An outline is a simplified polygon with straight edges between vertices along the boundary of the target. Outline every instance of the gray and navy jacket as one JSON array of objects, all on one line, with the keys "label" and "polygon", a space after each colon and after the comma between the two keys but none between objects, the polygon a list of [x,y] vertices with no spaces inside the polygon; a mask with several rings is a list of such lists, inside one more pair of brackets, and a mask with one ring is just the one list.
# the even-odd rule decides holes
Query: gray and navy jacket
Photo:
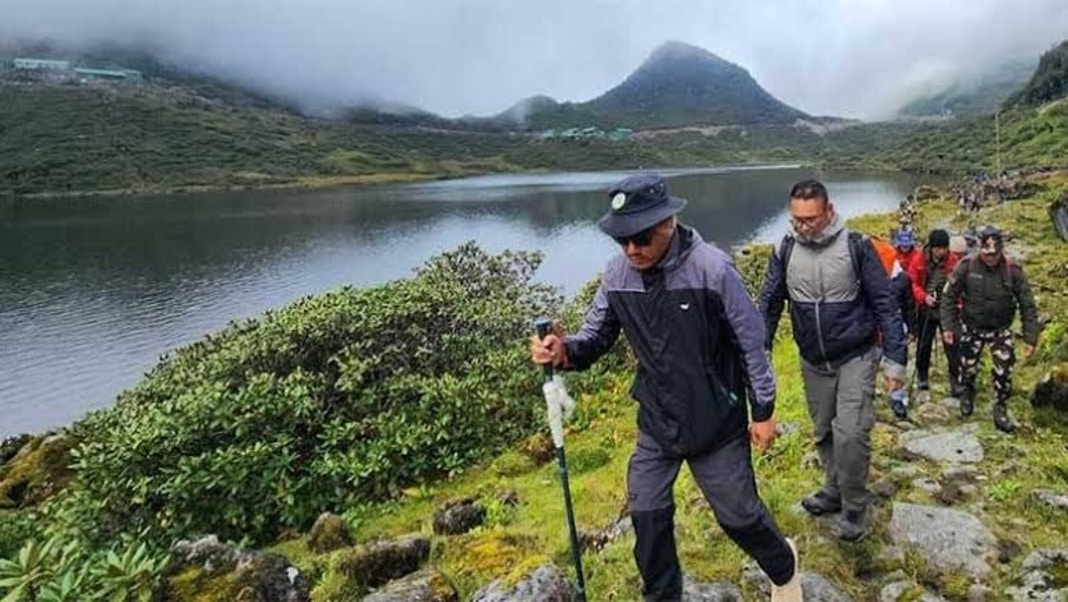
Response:
[{"label": "gray and navy jacket", "polygon": [[772,253],[760,299],[760,309],[767,322],[767,347],[770,351],[785,302],[789,299],[793,334],[801,355],[810,364],[829,372],[872,349],[881,333],[883,346],[883,369],[887,376],[904,381],[907,358],[907,344],[901,316],[891,292],[890,280],[870,240],[863,239],[858,275],[851,254],[848,233],[840,216],[836,216],[830,225],[814,238],[807,239],[794,232],[795,242],[785,273],[778,248]]},{"label": "gray and navy jacket", "polygon": [[638,271],[621,254],[610,261],[579,333],[564,338],[570,369],[583,370],[611,348],[622,329],[640,364],[630,394],[639,403],[638,428],[654,438],[665,451],[685,457],[708,451],[746,433],[748,398],[754,422],[772,417],[777,387],[764,346],[765,325],[727,254],[702,240],[696,230],[680,224],[662,260],[652,269]]}]

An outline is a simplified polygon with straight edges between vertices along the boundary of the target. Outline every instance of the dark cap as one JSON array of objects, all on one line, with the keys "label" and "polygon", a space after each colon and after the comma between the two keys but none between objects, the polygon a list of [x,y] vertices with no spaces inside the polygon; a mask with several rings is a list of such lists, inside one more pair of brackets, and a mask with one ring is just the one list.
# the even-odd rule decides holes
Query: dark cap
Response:
[{"label": "dark cap", "polygon": [[611,237],[626,237],[634,235],[676,214],[684,208],[687,203],[685,199],[669,196],[666,182],[659,176],[651,174],[629,176],[608,192],[610,209],[598,222],[599,228]]},{"label": "dark cap", "polygon": [[950,237],[947,231],[942,229],[934,229],[929,233],[928,240],[928,246],[935,248],[948,248],[950,245]]},{"label": "dark cap", "polygon": [[996,254],[1001,252],[1003,248],[1003,234],[996,226],[986,226],[978,231],[977,236],[980,249],[980,253],[991,255]]}]

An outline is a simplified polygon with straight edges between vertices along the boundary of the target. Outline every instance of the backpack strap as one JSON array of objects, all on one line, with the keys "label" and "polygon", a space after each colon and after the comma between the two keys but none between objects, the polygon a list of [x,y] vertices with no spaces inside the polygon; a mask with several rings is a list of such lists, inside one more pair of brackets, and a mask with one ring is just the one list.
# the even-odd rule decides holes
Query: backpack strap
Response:
[{"label": "backpack strap", "polygon": [[868,236],[862,233],[850,231],[848,234],[848,247],[856,281],[860,284],[862,277],[862,263],[865,256],[865,251],[864,244],[868,242]]},{"label": "backpack strap", "polygon": [[789,262],[796,240],[792,234],[786,234],[780,244],[779,251],[779,256],[785,278]]}]

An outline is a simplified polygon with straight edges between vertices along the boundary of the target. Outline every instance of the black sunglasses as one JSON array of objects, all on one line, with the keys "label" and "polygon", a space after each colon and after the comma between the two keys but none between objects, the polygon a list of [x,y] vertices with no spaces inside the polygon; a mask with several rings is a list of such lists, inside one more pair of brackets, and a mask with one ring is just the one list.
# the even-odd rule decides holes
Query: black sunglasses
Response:
[{"label": "black sunglasses", "polygon": [[622,237],[612,237],[621,247],[625,247],[632,243],[638,247],[644,247],[651,244],[655,226],[652,226],[633,235]]}]

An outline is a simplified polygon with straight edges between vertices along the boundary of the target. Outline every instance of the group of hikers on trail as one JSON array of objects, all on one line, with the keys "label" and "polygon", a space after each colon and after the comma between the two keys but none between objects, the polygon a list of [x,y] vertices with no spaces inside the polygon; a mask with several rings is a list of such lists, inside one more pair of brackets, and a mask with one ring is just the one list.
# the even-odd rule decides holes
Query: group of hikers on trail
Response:
[{"label": "group of hikers on trail", "polygon": [[670,195],[663,178],[645,174],[626,178],[608,192],[609,209],[597,224],[623,251],[608,262],[580,330],[566,336],[559,331],[530,339],[532,362],[564,370],[584,370],[607,352],[623,332],[639,362],[630,394],[638,403],[638,438],[628,468],[626,487],[628,507],[636,536],[634,555],[643,583],[643,596],[650,601],[681,600],[683,579],[675,545],[673,485],[685,460],[725,534],[758,563],[771,580],[773,602],[802,601],[798,549],[792,540],[784,536],[758,494],[750,450],[767,451],[774,442],[777,385],[769,357],[781,315],[789,304],[793,338],[799,350],[805,398],[824,477],[822,485],[800,503],[811,516],[837,514],[838,536],[849,543],[860,540],[870,530],[872,499],[868,489],[878,372],[897,418],[907,417],[906,381],[909,339],[917,341],[916,375],[921,392],[929,389],[931,349],[936,332],[941,329],[953,394],[959,398],[962,417],[971,416],[975,406],[975,383],[982,349],[989,344],[993,361],[994,423],[1008,433],[1014,426],[1006,411],[1015,356],[1010,328],[1018,306],[1023,322],[1024,354],[1032,354],[1038,338],[1037,310],[1022,268],[1004,255],[1004,235],[992,226],[979,231],[973,254],[953,253],[946,230],[932,229],[922,250],[916,247],[911,228],[899,230],[892,244],[849,230],[820,181],[798,181],[786,195],[792,228],[772,253],[759,298],[751,298],[729,255],[676,218],[688,201]]}]

